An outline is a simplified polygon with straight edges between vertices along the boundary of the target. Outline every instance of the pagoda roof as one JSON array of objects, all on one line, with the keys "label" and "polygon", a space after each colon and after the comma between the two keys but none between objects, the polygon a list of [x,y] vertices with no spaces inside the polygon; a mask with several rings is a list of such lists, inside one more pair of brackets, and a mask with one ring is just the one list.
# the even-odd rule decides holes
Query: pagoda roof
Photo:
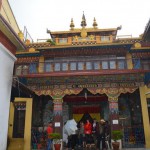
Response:
[{"label": "pagoda roof", "polygon": [[140,37],[137,37],[133,38],[119,38],[114,41],[117,43],[133,43],[131,44],[138,42],[142,42],[142,38]]},{"label": "pagoda roof", "polygon": [[83,45],[85,46],[81,45],[75,46],[69,47],[71,46],[57,47],[53,47],[46,49],[40,49],[40,50],[43,54],[43,55],[51,57],[55,56],[60,57],[64,56],[64,55],[68,56],[72,55],[77,56],[87,55],[86,56],[98,55],[102,55],[115,54],[115,53],[117,54],[121,54],[125,53],[130,50],[131,45],[129,44],[106,44],[102,45]]},{"label": "pagoda roof", "polygon": [[[47,33],[51,33],[49,34],[53,35],[68,34],[80,33],[82,30],[82,28],[77,28],[72,30],[66,31],[53,31],[47,30]],[[91,32],[96,32],[94,33],[99,32],[111,32],[116,31],[119,29],[117,28],[110,28],[104,29],[90,28],[85,28],[85,29],[88,33]]]},{"label": "pagoda roof", "polygon": [[[19,57],[28,57],[26,56],[34,57],[38,57],[42,54],[47,56],[51,55],[52,57],[55,53],[60,56],[61,56],[64,51],[66,56],[67,55],[71,53],[75,53],[76,50],[76,55],[81,55],[83,51],[85,51],[89,54],[94,55],[96,53],[102,53],[100,54],[107,53],[108,55],[109,51],[111,53],[124,53],[130,50],[132,44],[128,43],[114,43],[100,44],[78,45],[59,45],[43,46],[35,47],[37,46],[36,43],[34,43],[30,45],[30,46],[26,51],[22,52],[18,52],[15,54]],[[36,50],[34,51],[30,51],[33,47]],[[51,50],[51,54],[50,52]]]},{"label": "pagoda roof", "polygon": [[89,44],[83,45],[85,44],[77,45],[65,45],[67,44],[63,45],[53,45],[48,42],[43,42],[39,43],[32,43],[28,45],[27,46],[28,50],[30,48],[34,48],[39,50],[42,49],[56,49],[67,48],[86,47],[103,47],[110,46],[108,47],[114,46],[112,47],[117,46],[121,45],[119,46],[128,45],[132,45],[132,44],[131,42],[127,42],[123,43],[122,41],[122,43],[118,42],[107,43],[95,44]]},{"label": "pagoda roof", "polygon": [[53,45],[49,42],[33,42],[35,43],[31,43],[26,45],[28,49],[31,48],[39,48],[42,47],[40,48],[45,47],[51,47]]}]

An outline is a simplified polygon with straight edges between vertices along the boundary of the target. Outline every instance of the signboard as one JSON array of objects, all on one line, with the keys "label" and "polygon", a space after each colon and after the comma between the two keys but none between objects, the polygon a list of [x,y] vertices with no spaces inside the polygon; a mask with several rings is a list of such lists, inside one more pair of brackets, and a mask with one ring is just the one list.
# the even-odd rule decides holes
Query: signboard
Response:
[{"label": "signboard", "polygon": [[113,125],[114,124],[118,124],[118,120],[112,120]]},{"label": "signboard", "polygon": [[60,122],[55,122],[55,127],[60,127]]}]

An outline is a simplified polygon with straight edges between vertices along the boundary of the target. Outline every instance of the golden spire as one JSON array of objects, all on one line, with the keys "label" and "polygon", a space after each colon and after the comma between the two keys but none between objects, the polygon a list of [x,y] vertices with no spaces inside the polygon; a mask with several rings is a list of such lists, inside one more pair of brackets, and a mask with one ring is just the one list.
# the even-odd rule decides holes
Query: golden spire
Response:
[{"label": "golden spire", "polygon": [[87,25],[86,22],[85,15],[84,14],[84,10],[83,12],[82,21],[81,22],[81,26],[84,27]]},{"label": "golden spire", "polygon": [[73,30],[75,26],[73,21],[73,17],[71,20],[70,26],[71,30]]},{"label": "golden spire", "polygon": [[94,16],[93,24],[93,28],[97,28],[98,25]]}]

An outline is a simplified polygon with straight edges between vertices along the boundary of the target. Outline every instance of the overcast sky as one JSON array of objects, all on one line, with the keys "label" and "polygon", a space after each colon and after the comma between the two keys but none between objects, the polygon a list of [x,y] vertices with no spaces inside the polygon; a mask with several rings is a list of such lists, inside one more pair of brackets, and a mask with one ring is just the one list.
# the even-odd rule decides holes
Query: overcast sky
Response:
[{"label": "overcast sky", "polygon": [[11,6],[19,26],[22,31],[24,30],[24,26],[26,26],[28,31],[35,42],[39,39],[46,39],[50,37],[47,33],[47,29],[54,31],[62,31],[70,29],[69,25],[72,17],[74,21],[75,27],[79,28],[80,27],[83,11],[85,15],[87,23],[87,27],[92,27],[93,21],[94,16],[97,22],[100,29],[105,28],[115,28],[122,25],[122,30],[118,31],[118,35],[132,35],[133,37],[137,37],[144,32],[145,27],[150,17],[150,0],[73,0],[17,0],[9,0]]}]

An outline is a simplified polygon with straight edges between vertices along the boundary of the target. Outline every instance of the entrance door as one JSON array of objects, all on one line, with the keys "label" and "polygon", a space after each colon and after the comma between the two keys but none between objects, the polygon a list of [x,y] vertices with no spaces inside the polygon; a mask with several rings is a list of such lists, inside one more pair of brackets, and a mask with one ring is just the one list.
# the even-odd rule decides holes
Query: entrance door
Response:
[{"label": "entrance door", "polygon": [[70,119],[75,119],[76,122],[79,122],[81,118],[82,118],[84,114],[89,113],[92,118],[93,119],[100,120],[100,118],[105,118],[103,119],[108,120],[109,118],[109,108],[108,97],[104,94],[95,94],[95,95],[91,93],[86,89],[84,89],[77,95],[67,95],[63,98],[64,102],[63,111],[63,121],[65,122]]},{"label": "entrance door", "polygon": [[13,103],[11,101],[10,108],[9,124],[8,135],[8,150],[30,150],[31,148],[31,130],[32,112],[32,98],[16,98]]},{"label": "entrance door", "polygon": [[19,103],[17,104],[16,102],[14,113],[14,117],[13,132],[13,138],[24,138],[25,121],[25,107],[26,107],[25,103]]}]

